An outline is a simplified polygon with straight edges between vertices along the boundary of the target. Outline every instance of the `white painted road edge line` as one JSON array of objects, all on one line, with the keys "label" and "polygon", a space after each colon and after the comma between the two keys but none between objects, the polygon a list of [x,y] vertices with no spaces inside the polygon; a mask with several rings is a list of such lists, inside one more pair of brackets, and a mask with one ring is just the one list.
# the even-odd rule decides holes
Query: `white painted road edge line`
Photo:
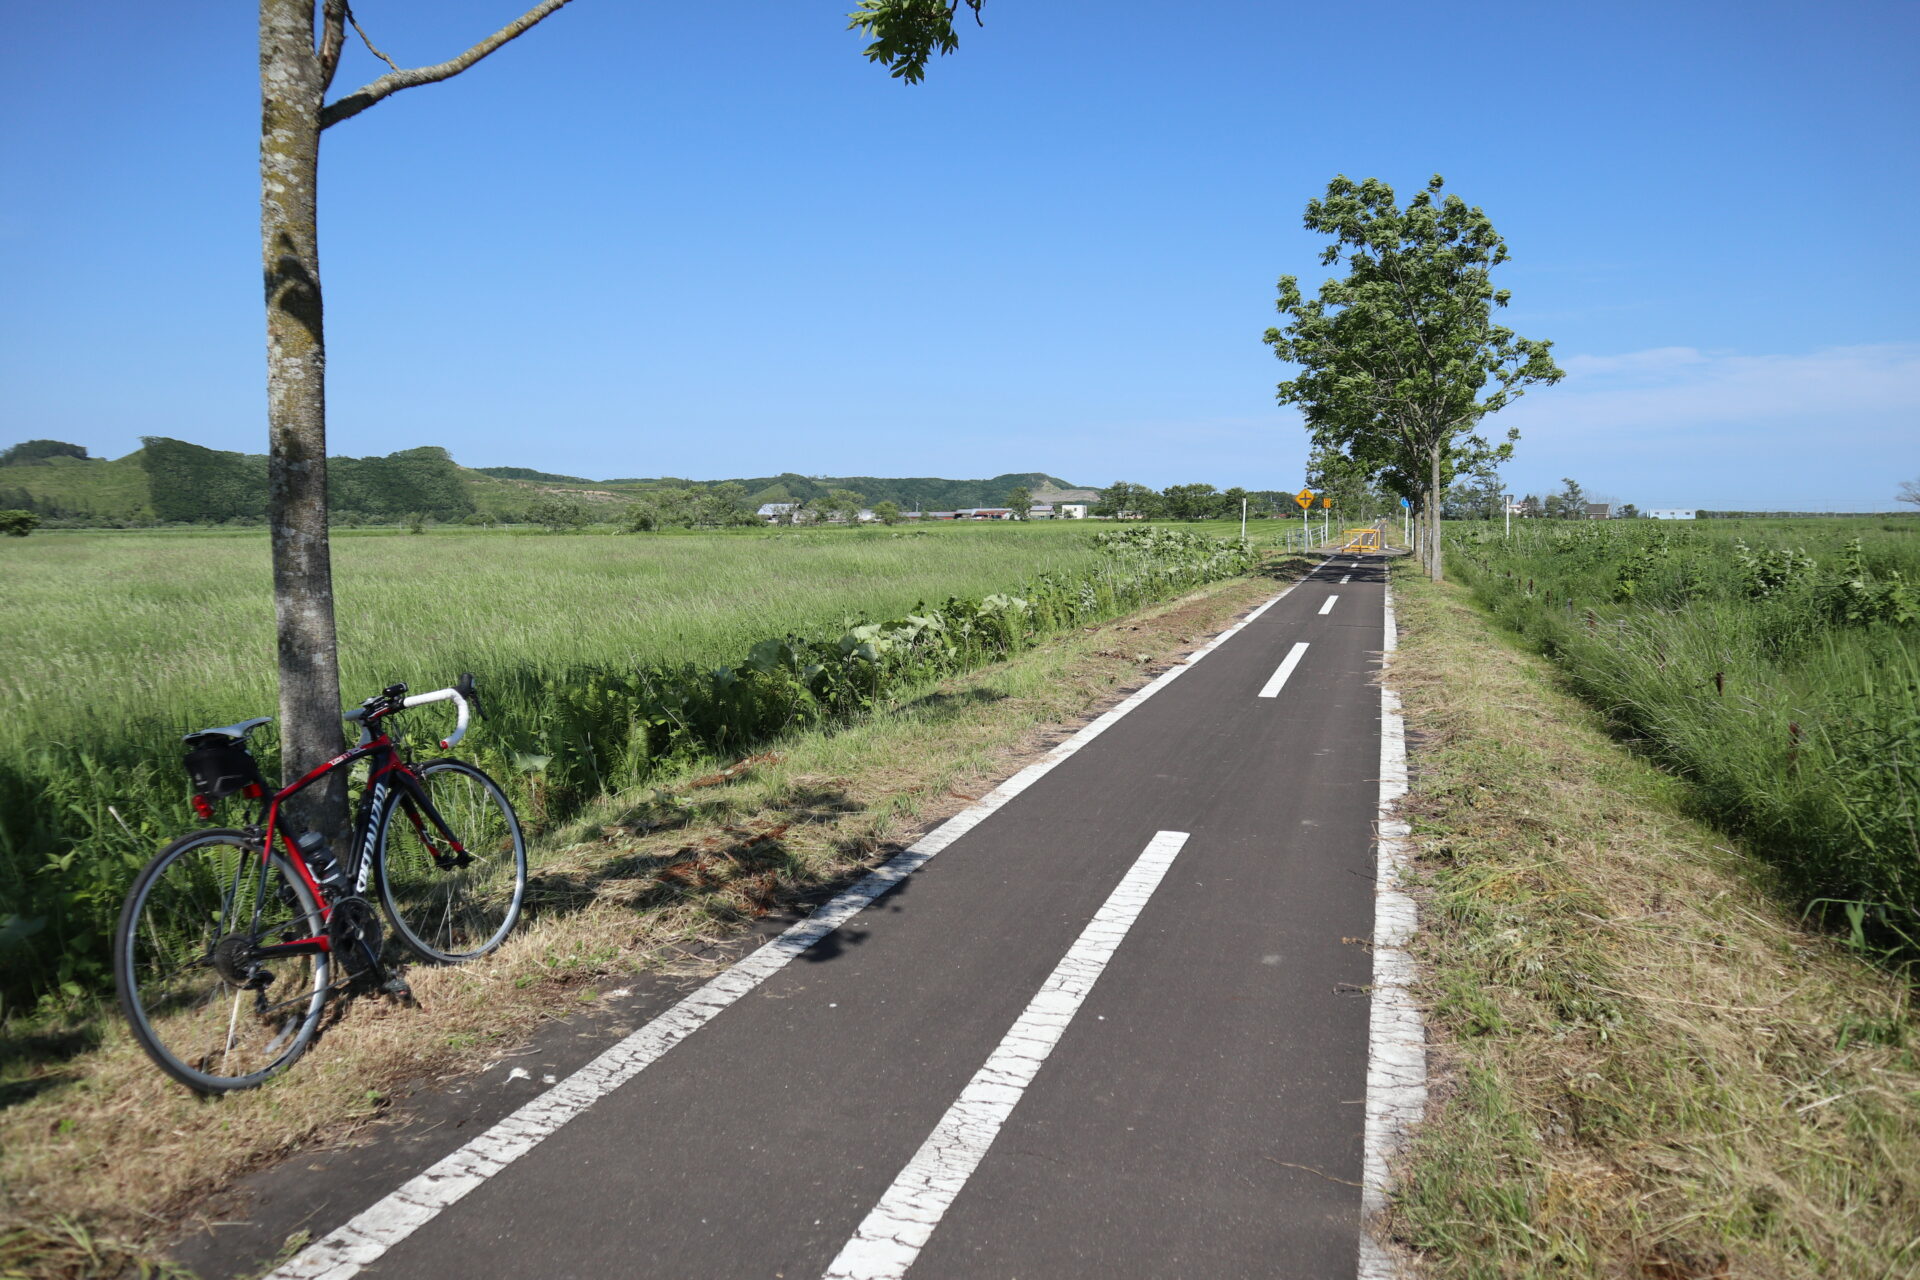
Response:
[{"label": "white painted road edge line", "polygon": [[[1402,1273],[1393,1256],[1377,1240],[1373,1231],[1388,1202],[1391,1163],[1412,1128],[1423,1117],[1427,1099],[1426,1047],[1422,1014],[1411,993],[1416,970],[1406,948],[1416,928],[1415,902],[1401,888],[1401,873],[1406,864],[1409,827],[1394,811],[1408,788],[1404,725],[1398,695],[1383,682],[1381,693],[1381,738],[1375,920],[1363,1158],[1363,1212],[1358,1255],[1357,1280],[1396,1280]],[[1390,583],[1385,596],[1383,666],[1398,646]]]},{"label": "white painted road edge line", "polygon": [[1190,835],[1162,830],[1155,835],[995,1049],[824,1273],[823,1280],[900,1280],[911,1267],[1061,1037]]},{"label": "white painted road edge line", "polygon": [[1323,616],[1329,614],[1339,598],[1338,593],[1327,597],[1320,609],[1318,610],[1318,614]]},{"label": "white painted road edge line", "polygon": [[1271,698],[1277,695],[1309,647],[1308,642],[1296,642],[1273,674],[1259,692],[1258,697]]},{"label": "white painted road edge line", "polygon": [[347,1280],[617,1088],[980,823],[1270,609],[1295,588],[1292,583],[1197,650],[1012,777],[800,921],[686,997],[550,1089],[290,1259],[265,1280]]}]

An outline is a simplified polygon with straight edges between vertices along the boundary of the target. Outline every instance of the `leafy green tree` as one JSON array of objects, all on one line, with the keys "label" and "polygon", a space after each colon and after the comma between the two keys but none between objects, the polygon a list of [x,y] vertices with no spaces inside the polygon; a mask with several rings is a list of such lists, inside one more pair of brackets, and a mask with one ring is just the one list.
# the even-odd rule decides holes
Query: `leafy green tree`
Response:
[{"label": "leafy green tree", "polygon": [[0,510],[0,535],[15,537],[26,537],[41,523],[41,517],[34,512],[23,510]]},{"label": "leafy green tree", "polygon": [[54,457],[69,457],[89,461],[87,447],[60,441],[41,439],[25,441],[12,446],[0,453],[0,467],[36,464]]},{"label": "leafy green tree", "polygon": [[[1437,175],[1402,210],[1390,185],[1373,178],[1358,184],[1342,175],[1306,207],[1305,227],[1334,238],[1322,254],[1323,266],[1343,261],[1348,274],[1323,284],[1316,299],[1306,299],[1293,275],[1279,280],[1277,308],[1288,322],[1264,335],[1277,358],[1301,367],[1298,375],[1278,384],[1278,401],[1301,407],[1314,443],[1338,447],[1374,475],[1395,471],[1402,484],[1419,476],[1425,512],[1438,514],[1451,465],[1509,457],[1517,429],[1495,448],[1477,433],[1482,419],[1514,400],[1530,384],[1555,382],[1564,375],[1550,358],[1551,343],[1526,339],[1493,322],[1493,309],[1508,304],[1509,292],[1492,286],[1491,270],[1509,259],[1506,246],[1483,211],[1452,195],[1439,198],[1445,181]],[[1435,580],[1444,576],[1438,521],[1425,521],[1426,564]]]},{"label": "leafy green tree", "polygon": [[1023,485],[1008,491],[1004,496],[1001,504],[1011,510],[1017,520],[1026,520],[1030,518],[1033,501],[1031,490]]},{"label": "leafy green tree", "polygon": [[1586,505],[1587,497],[1582,487],[1573,478],[1563,478],[1564,490],[1556,496],[1559,500],[1559,515],[1566,519],[1584,519],[1587,515]]},{"label": "leafy green tree", "polygon": [[591,514],[584,504],[576,500],[558,495],[547,495],[535,502],[528,511],[528,521],[542,526],[550,532],[558,533],[580,529],[591,521]]},{"label": "leafy green tree", "polygon": [[873,510],[876,517],[883,525],[891,526],[899,524],[902,519],[901,509],[898,504],[890,500],[885,500],[875,504]]},{"label": "leafy green tree", "polygon": [[1149,487],[1122,481],[1118,481],[1099,491],[1099,499],[1089,514],[1119,519],[1149,519],[1158,514],[1160,507],[1160,495]]},{"label": "leafy green tree", "polygon": [[815,507],[827,519],[852,524],[857,522],[859,513],[866,501],[864,495],[850,490],[837,488],[832,490],[822,499],[817,500]]},{"label": "leafy green tree", "polygon": [[1165,516],[1172,520],[1197,521],[1212,518],[1220,507],[1220,495],[1212,484],[1194,483],[1167,487],[1160,496]]},{"label": "leafy green tree", "polygon": [[1625,519],[1633,519],[1642,518],[1642,514],[1634,503],[1624,503],[1617,513],[1618,518]]}]

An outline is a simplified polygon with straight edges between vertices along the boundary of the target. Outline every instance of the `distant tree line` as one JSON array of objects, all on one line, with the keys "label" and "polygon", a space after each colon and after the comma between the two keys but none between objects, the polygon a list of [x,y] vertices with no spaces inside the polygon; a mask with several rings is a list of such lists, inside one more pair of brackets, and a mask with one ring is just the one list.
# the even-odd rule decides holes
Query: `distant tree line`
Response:
[{"label": "distant tree line", "polygon": [[[475,511],[475,502],[447,450],[429,445],[380,457],[328,459],[329,513],[350,523],[362,520],[400,520],[418,517],[443,521],[460,521]],[[148,477],[154,518],[161,523],[213,523],[262,521],[266,515],[267,457],[215,450],[163,437],[145,437],[139,460]]]}]

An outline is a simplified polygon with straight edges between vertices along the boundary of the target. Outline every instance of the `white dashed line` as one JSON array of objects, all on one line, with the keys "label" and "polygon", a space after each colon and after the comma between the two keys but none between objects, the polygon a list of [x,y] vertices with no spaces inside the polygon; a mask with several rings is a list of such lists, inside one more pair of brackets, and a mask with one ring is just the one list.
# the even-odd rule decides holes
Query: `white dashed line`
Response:
[{"label": "white dashed line", "polygon": [[1318,611],[1319,615],[1323,616],[1329,614],[1340,597],[1336,594],[1328,597]]},{"label": "white dashed line", "polygon": [[1339,579],[1339,585],[1344,585],[1350,582],[1351,578],[1351,573],[1343,576]]},{"label": "white dashed line", "polygon": [[1274,673],[1259,692],[1258,696],[1264,698],[1275,697],[1290,676],[1309,646],[1307,642],[1296,642]]},{"label": "white dashed line", "polygon": [[824,1273],[823,1280],[897,1280],[905,1275],[978,1165],[1189,837],[1185,832],[1158,831],[997,1047]]},{"label": "white dashed line", "polygon": [[1295,588],[1293,583],[1036,761],[840,894],[561,1081],[280,1266],[266,1280],[348,1280],[585,1111],[593,1103],[639,1074],[664,1054],[1036,782],[1258,618]]}]

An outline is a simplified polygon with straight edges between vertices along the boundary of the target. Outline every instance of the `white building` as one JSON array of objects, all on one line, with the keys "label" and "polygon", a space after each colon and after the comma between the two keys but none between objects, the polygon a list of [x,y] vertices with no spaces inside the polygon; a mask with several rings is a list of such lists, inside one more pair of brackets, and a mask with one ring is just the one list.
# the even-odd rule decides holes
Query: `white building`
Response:
[{"label": "white building", "polygon": [[1057,505],[1056,510],[1058,518],[1065,519],[1086,519],[1088,514],[1088,504],[1082,503],[1063,503]]},{"label": "white building", "polygon": [[1649,518],[1675,520],[1691,520],[1696,519],[1697,509],[1650,509],[1645,513]]},{"label": "white building", "polygon": [[790,517],[799,504],[795,503],[766,503],[757,508],[756,516],[770,524],[776,524]]}]

